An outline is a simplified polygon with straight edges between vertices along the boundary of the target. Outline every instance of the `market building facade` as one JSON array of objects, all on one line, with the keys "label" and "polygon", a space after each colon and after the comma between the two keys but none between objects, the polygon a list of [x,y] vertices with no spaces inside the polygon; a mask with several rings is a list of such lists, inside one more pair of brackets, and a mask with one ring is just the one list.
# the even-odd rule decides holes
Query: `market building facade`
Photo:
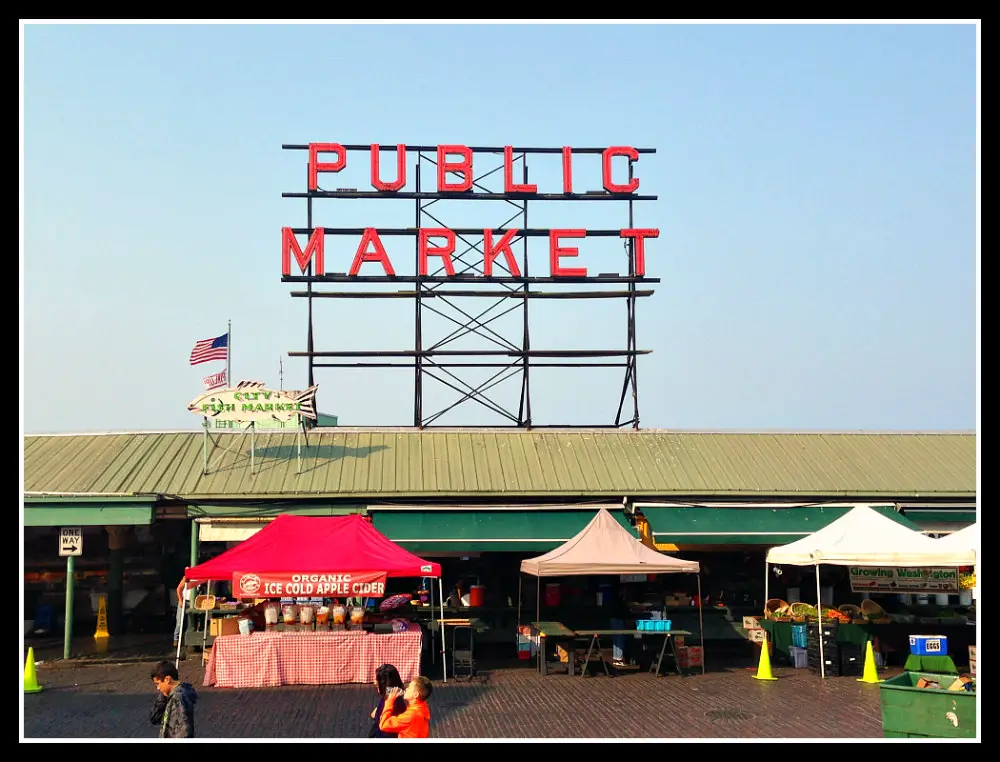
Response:
[{"label": "market building facade", "polygon": [[[706,604],[724,604],[727,612],[759,612],[763,605],[766,549],[807,536],[858,504],[869,504],[906,525],[937,537],[976,521],[976,433],[723,433],[646,430],[442,430],[317,428],[305,433],[259,432],[251,443],[248,433],[146,432],[24,436],[25,620],[36,624],[48,614],[52,629],[60,629],[68,566],[57,551],[61,530],[80,527],[82,547],[73,567],[74,629],[93,628],[99,599],[104,595],[111,634],[158,626],[169,637],[174,588],[185,567],[206,560],[250,536],[280,513],[315,516],[359,513],[400,546],[441,564],[447,587],[460,594],[473,584],[486,592],[482,607],[497,641],[512,643],[519,605],[534,605],[518,595],[519,561],[553,549],[579,532],[602,506],[652,548],[702,563]],[[706,618],[705,638],[740,638],[739,617]],[[773,596],[808,584],[791,568],[768,584]],[[563,585],[564,603],[588,601],[595,591]],[[830,589],[851,590],[849,578],[820,579]],[[665,590],[675,602],[688,603],[694,590]]]}]

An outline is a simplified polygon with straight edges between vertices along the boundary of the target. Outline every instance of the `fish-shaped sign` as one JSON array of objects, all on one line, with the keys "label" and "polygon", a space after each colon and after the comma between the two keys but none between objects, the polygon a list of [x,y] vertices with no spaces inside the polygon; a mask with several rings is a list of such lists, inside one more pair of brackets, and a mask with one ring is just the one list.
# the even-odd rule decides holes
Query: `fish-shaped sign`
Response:
[{"label": "fish-shaped sign", "polygon": [[201,395],[188,405],[188,410],[197,415],[217,420],[238,422],[273,421],[286,422],[294,420],[297,415],[316,420],[317,416],[315,406],[316,384],[303,391],[271,390],[261,381],[243,381],[231,388],[214,390]]}]

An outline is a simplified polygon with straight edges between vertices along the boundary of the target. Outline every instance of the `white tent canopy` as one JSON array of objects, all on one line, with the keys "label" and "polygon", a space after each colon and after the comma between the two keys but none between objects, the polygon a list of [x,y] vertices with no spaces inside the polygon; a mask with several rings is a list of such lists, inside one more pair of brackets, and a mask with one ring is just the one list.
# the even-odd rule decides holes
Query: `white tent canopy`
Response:
[{"label": "white tent canopy", "polygon": [[[864,505],[858,505],[825,527],[804,538],[768,551],[765,566],[765,598],[768,584],[767,564],[784,564],[801,566],[826,564],[841,565],[907,567],[930,566],[961,566],[975,564],[975,551],[967,549],[942,546],[943,540],[936,540],[908,528]],[[824,646],[821,638],[819,644],[821,675],[825,677]],[[820,580],[818,572],[816,578],[817,607],[821,609]]]},{"label": "white tent canopy", "polygon": [[816,564],[890,566],[898,567],[915,566],[959,566],[975,564],[975,553],[969,548],[943,546],[944,540],[935,540],[908,528],[864,505],[858,505],[825,527],[800,540],[768,550],[767,563],[804,566]]},{"label": "white tent canopy", "polygon": [[560,546],[545,554],[521,562],[521,571],[539,577],[583,575],[651,574],[676,572],[683,573],[699,573],[700,563],[671,557],[650,548],[634,537],[617,521],[607,509],[602,508],[578,534]]},{"label": "white tent canopy", "polygon": [[978,555],[980,544],[980,531],[978,522],[934,541],[939,549],[944,548],[950,551],[967,551],[971,550],[974,554]]}]

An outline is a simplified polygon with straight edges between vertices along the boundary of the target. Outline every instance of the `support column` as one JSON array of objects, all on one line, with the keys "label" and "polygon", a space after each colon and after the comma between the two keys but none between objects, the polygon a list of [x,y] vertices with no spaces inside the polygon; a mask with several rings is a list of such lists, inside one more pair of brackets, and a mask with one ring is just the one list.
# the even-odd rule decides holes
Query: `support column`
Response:
[{"label": "support column", "polygon": [[109,559],[107,612],[108,616],[108,631],[110,635],[119,635],[124,634],[124,596],[123,592],[124,582],[124,553],[127,542],[128,526],[106,526],[106,530],[108,537]]},{"label": "support column", "polygon": [[[189,566],[195,566],[198,564],[199,552],[199,526],[193,519],[189,521],[190,535],[190,553]],[[198,623],[195,616],[192,615],[187,618],[187,631],[190,633],[196,632]],[[193,606],[193,597],[191,603]]]}]

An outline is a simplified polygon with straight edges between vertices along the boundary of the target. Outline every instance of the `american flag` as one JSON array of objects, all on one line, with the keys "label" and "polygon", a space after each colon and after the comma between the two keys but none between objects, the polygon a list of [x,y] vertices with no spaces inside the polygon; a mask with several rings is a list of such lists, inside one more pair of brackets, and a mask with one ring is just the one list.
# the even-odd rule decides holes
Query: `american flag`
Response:
[{"label": "american flag", "polygon": [[203,378],[203,383],[207,391],[226,385],[226,370],[224,369],[217,373]]},{"label": "american flag", "polygon": [[220,336],[203,340],[197,342],[192,350],[190,357],[190,364],[194,365],[214,360],[226,360],[228,357],[228,332]]}]

